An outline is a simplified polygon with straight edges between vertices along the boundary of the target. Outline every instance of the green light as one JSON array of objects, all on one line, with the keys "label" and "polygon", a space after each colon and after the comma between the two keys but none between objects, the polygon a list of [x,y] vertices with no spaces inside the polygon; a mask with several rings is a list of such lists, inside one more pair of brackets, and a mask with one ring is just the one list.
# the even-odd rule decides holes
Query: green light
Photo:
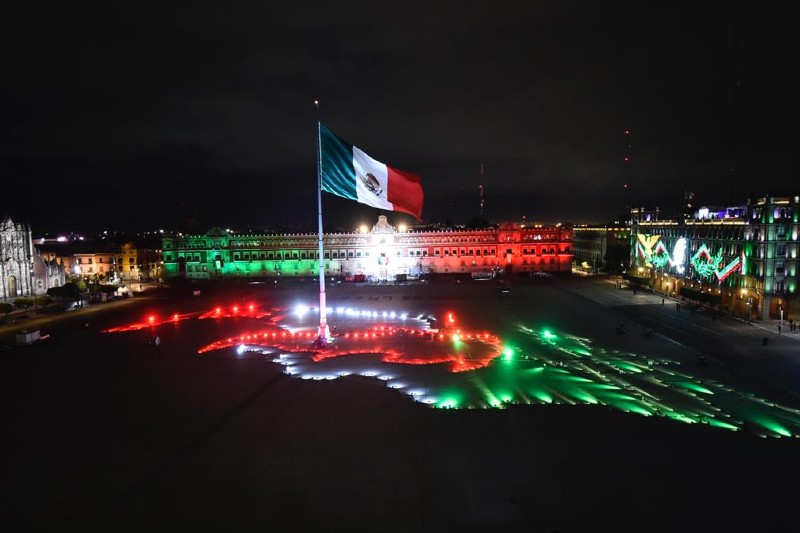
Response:
[{"label": "green light", "polygon": [[437,406],[441,408],[457,408],[459,404],[458,400],[453,397],[449,397],[440,401]]},{"label": "green light", "polygon": [[574,394],[575,397],[584,402],[590,404],[597,404],[600,402],[596,398],[585,392],[580,391]]},{"label": "green light", "polygon": [[674,381],[672,382],[664,382],[666,383],[675,385],[686,389],[705,394],[714,394],[712,391],[694,382],[682,381],[680,382]]},{"label": "green light", "polygon": [[760,425],[776,434],[786,437],[792,436],[792,433],[783,426],[775,421],[765,417],[758,417],[757,421]]},{"label": "green light", "polygon": [[543,390],[537,390],[532,391],[532,395],[542,402],[547,403],[553,403],[553,398],[550,394]]},{"label": "green light", "polygon": [[509,347],[506,347],[503,351],[505,361],[509,361],[513,359],[514,352],[513,348]]},{"label": "green light", "polygon": [[714,418],[708,420],[709,425],[720,428],[733,430],[735,431],[740,429],[737,426]]}]

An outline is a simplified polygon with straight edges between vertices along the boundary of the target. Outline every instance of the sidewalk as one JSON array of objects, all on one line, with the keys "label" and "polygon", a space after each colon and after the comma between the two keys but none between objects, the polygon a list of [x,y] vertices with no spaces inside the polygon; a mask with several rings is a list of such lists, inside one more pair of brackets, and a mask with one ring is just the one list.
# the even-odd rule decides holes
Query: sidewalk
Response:
[{"label": "sidewalk", "polygon": [[[682,307],[695,306],[695,309],[702,308],[707,315],[709,311],[716,312],[717,316],[751,325],[773,334],[787,337],[800,342],[800,325],[795,320],[795,331],[791,331],[790,323],[788,319],[764,319],[762,320],[756,319],[748,321],[743,318],[727,313],[722,312],[713,307],[708,307],[701,302],[690,300],[679,296],[667,295],[657,292],[651,288],[646,289],[641,289],[639,293],[645,295],[649,295],[658,300],[663,300],[670,305],[680,304]],[[613,279],[608,282],[614,283]]]}]

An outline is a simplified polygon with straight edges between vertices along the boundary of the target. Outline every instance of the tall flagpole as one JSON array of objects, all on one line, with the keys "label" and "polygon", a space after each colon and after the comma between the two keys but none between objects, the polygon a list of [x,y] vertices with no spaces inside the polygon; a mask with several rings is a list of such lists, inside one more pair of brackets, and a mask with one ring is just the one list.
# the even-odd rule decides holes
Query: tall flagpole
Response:
[{"label": "tall flagpole", "polygon": [[316,109],[317,125],[317,179],[318,213],[318,243],[319,265],[319,325],[318,338],[324,343],[326,343],[329,335],[326,318],[326,305],[325,282],[323,241],[322,204],[321,185],[322,181],[321,170],[321,127],[319,105],[319,101],[315,99],[314,104]]}]

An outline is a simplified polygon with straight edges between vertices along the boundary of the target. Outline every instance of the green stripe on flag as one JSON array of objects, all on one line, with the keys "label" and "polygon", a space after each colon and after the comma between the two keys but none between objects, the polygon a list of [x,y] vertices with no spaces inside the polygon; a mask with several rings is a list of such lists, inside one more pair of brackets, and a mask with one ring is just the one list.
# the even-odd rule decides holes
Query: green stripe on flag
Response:
[{"label": "green stripe on flag", "polygon": [[353,165],[353,147],[341,139],[320,122],[321,170],[321,187],[322,191],[353,200],[357,200],[355,171]]}]

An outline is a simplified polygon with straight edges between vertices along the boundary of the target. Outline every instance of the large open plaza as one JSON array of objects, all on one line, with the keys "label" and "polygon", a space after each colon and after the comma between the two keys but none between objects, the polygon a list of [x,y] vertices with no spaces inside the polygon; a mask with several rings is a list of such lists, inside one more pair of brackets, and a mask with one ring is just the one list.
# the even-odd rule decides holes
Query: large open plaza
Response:
[{"label": "large open plaza", "polygon": [[312,346],[318,311],[318,284],[312,280],[216,283],[150,290],[101,310],[88,309],[41,324],[48,339],[7,350],[0,362],[5,423],[2,521],[17,530],[102,531],[299,529],[312,526],[345,531],[578,531],[609,529],[645,531],[770,529],[785,521],[793,504],[792,481],[800,471],[800,417],[797,381],[800,334],[713,314],[655,294],[623,290],[610,278],[521,277],[504,281],[511,290],[501,291],[497,280],[474,281],[451,278],[414,284],[334,284],[325,289],[334,339],[325,347]]}]

